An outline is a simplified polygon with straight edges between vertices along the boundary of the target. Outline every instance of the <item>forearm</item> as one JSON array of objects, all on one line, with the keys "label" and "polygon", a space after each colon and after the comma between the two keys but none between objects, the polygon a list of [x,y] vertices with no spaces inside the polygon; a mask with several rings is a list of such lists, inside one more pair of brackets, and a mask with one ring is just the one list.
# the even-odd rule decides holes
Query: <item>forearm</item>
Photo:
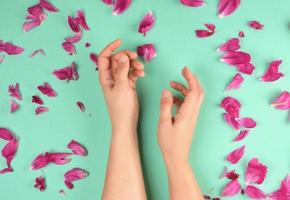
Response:
[{"label": "forearm", "polygon": [[166,165],[167,169],[169,186],[170,194],[170,200],[204,200],[203,195],[196,180],[190,165],[188,162],[180,162],[166,161]]},{"label": "forearm", "polygon": [[108,163],[106,179],[103,192],[102,200],[145,200],[146,196],[139,154],[138,143],[137,137],[136,130],[130,129],[123,129],[123,127],[120,129],[113,129],[109,158]]}]

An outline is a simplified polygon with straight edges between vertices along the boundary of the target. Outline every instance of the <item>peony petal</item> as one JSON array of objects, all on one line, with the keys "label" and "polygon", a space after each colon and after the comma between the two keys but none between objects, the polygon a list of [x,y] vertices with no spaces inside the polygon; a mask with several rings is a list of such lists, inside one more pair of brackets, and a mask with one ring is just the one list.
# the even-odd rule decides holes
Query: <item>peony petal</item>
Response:
[{"label": "peony petal", "polygon": [[153,58],[157,56],[156,50],[153,44],[143,44],[145,45],[138,46],[137,49],[137,54],[146,62],[150,62]]},{"label": "peony petal", "polygon": [[70,66],[66,67],[56,70],[53,71],[53,75],[59,79],[62,80],[68,80],[66,81],[73,80],[78,80],[79,76],[76,70],[76,64],[73,62]]},{"label": "peony petal", "polygon": [[76,141],[75,140],[71,140],[69,144],[67,146],[74,154],[83,156],[87,156],[88,153],[85,147]]},{"label": "peony petal", "polygon": [[96,70],[98,70],[98,65],[97,67],[98,63],[98,55],[94,53],[90,53],[90,59],[96,66]]},{"label": "peony petal", "polygon": [[45,50],[39,49],[37,50],[36,50],[28,57],[32,57],[31,58],[38,54],[46,55],[47,54],[43,51]]},{"label": "peony petal", "polygon": [[68,20],[67,20],[70,27],[73,32],[79,33],[80,31],[79,23],[78,23],[77,19],[73,18],[75,17],[68,16]]},{"label": "peony petal", "polygon": [[220,105],[220,107],[225,109],[225,111],[235,117],[239,117],[239,114],[241,106],[240,102],[236,99],[232,97],[228,96],[229,97],[224,98]]},{"label": "peony petal", "polygon": [[35,27],[39,26],[41,23],[41,21],[39,20],[32,20],[34,21],[29,21],[24,23],[23,26],[23,30],[26,32],[34,28]]},{"label": "peony petal", "polygon": [[247,166],[245,178],[246,184],[257,183],[257,184],[261,184],[263,183],[267,173],[267,167],[260,162],[257,158],[252,158],[254,159],[251,159]]},{"label": "peony petal", "polygon": [[16,112],[19,108],[20,106],[15,100],[11,99],[10,102],[10,113],[12,113]]},{"label": "peony petal", "polygon": [[222,197],[226,197],[233,196],[237,194],[241,191],[241,186],[237,179],[235,180],[234,180],[227,184],[224,188],[221,195]]},{"label": "peony petal", "polygon": [[44,106],[40,106],[35,109],[35,114],[37,115],[41,114],[45,112],[48,112],[49,110],[50,109]]},{"label": "peony petal", "polygon": [[277,109],[282,110],[286,110],[290,109],[290,93],[288,91],[284,91],[274,100],[273,101],[271,105],[275,107]]},{"label": "peony petal", "polygon": [[0,128],[0,138],[7,141],[10,141],[14,139],[14,135],[13,135],[12,131],[8,130],[10,129],[4,128]]},{"label": "peony petal", "polygon": [[1,152],[2,156],[6,159],[7,169],[2,170],[2,173],[12,172],[13,171],[11,167],[11,163],[17,151],[19,142],[15,136],[13,139],[6,144],[3,148]]},{"label": "peony petal", "polygon": [[82,28],[83,26],[83,29],[88,30],[90,30],[89,26],[87,24],[84,14],[84,12],[80,10],[77,11],[77,17],[78,15],[77,20],[77,21]]},{"label": "peony petal", "polygon": [[224,167],[224,169],[223,173],[220,178],[226,177],[227,178],[231,180],[235,180],[239,178],[239,174],[236,173],[235,170],[228,171],[228,168],[226,167]]},{"label": "peony petal", "polygon": [[9,85],[8,87],[8,91],[11,97],[15,98],[19,100],[22,100],[22,95],[21,95],[19,83],[16,83],[14,87],[14,85]]},{"label": "peony petal", "polygon": [[249,130],[243,130],[241,131],[240,131],[239,135],[236,136],[233,141],[235,142],[243,140],[249,133]]},{"label": "peony petal", "polygon": [[49,158],[50,160],[50,154],[48,153],[44,153],[46,154],[39,154],[32,162],[30,168],[33,170],[37,170],[42,168],[48,165],[50,161]]},{"label": "peony petal", "polygon": [[58,9],[52,4],[46,0],[40,0],[39,3],[40,6],[45,9],[51,12],[58,12]]},{"label": "peony petal", "polygon": [[250,21],[249,24],[249,26],[257,30],[262,30],[264,26],[264,25],[257,21]]},{"label": "peony petal", "polygon": [[128,9],[132,2],[132,0],[116,0],[113,6],[113,14],[115,15],[119,15],[121,14]]},{"label": "peony petal", "polygon": [[37,104],[42,105],[45,103],[43,101],[39,96],[35,95],[33,96],[32,97],[32,103],[36,103]]},{"label": "peony petal", "polygon": [[33,16],[34,17],[29,16],[26,18],[31,19],[38,19],[39,21],[43,21],[46,17],[46,16],[43,12],[43,10],[41,6],[37,4],[35,5],[34,5],[28,8],[27,10],[29,14]]},{"label": "peony petal", "polygon": [[45,190],[46,188],[46,179],[42,176],[40,176],[35,179],[35,183],[34,188],[36,188],[40,190],[41,192]]},{"label": "peony petal", "polygon": [[254,70],[255,70],[255,66],[250,63],[245,63],[243,64],[237,64],[236,67],[237,68],[239,72],[246,74],[251,75]]},{"label": "peony petal", "polygon": [[289,200],[290,192],[290,175],[288,175],[282,182],[281,180],[281,184],[279,189],[275,191],[268,195],[268,197],[272,200]]},{"label": "peony petal", "polygon": [[51,87],[49,83],[46,82],[42,85],[40,85],[37,87],[39,91],[40,91],[45,95],[49,96],[50,97],[56,97],[57,95],[56,91]]},{"label": "peony petal", "polygon": [[143,17],[140,23],[138,28],[138,32],[144,35],[145,37],[146,35],[146,33],[153,27],[155,22],[155,17],[154,15],[151,11],[149,12],[143,16]]},{"label": "peony petal", "polygon": [[240,0],[219,0],[218,9],[218,16],[221,17],[228,16],[230,15],[236,10],[240,3]]},{"label": "peony petal", "polygon": [[74,36],[65,38],[65,41],[69,43],[76,43],[80,41],[82,37],[82,32],[81,31],[79,32]]},{"label": "peony petal", "polygon": [[63,42],[62,45],[63,49],[69,53],[69,55],[71,55],[76,54],[76,50],[74,45],[70,42]]},{"label": "peony petal", "polygon": [[61,165],[69,163],[71,160],[72,159],[68,158],[68,157],[72,155],[69,153],[50,153],[49,156],[49,161],[58,165]]},{"label": "peony petal", "polygon": [[249,128],[255,128],[256,126],[256,121],[251,118],[246,117],[244,118],[238,118],[237,121],[242,127]]},{"label": "peony petal", "polygon": [[104,3],[110,6],[113,6],[114,2],[114,0],[102,0]]},{"label": "peony petal", "polygon": [[229,113],[223,113],[223,117],[224,119],[227,123],[229,125],[236,130],[239,130],[240,128],[240,124],[237,122],[235,117]]},{"label": "peony petal", "polygon": [[89,174],[88,172],[80,168],[74,168],[68,171],[64,174],[65,181],[64,181],[66,185],[69,189],[72,189],[73,188],[73,184],[72,182],[80,180],[86,178]]},{"label": "peony petal", "polygon": [[233,38],[229,40],[223,44],[218,48],[218,51],[227,52],[235,51],[239,49],[240,49],[240,47],[239,42],[240,42],[238,38]]},{"label": "peony petal", "polygon": [[193,7],[199,7],[205,5],[204,0],[180,0],[181,3],[186,6]]},{"label": "peony petal", "polygon": [[236,65],[248,63],[251,61],[251,57],[248,53],[239,51],[235,52],[228,52],[221,57],[221,61],[231,65]]},{"label": "peony petal", "polygon": [[241,39],[242,38],[246,36],[245,35],[243,31],[240,31],[238,35]]},{"label": "peony petal", "polygon": [[85,106],[82,102],[78,101],[77,103],[76,101],[77,106],[79,107],[82,112],[85,112]]},{"label": "peony petal", "polygon": [[210,36],[214,34],[215,30],[215,25],[213,24],[204,24],[204,26],[209,30],[197,30],[195,31],[196,37],[201,38],[209,37]]},{"label": "peony petal", "polygon": [[276,61],[272,61],[269,66],[265,73],[261,78],[260,80],[266,82],[271,82],[275,81],[284,76],[284,74],[279,72],[279,66],[281,65],[282,61],[283,60],[274,60]]},{"label": "peony petal", "polygon": [[244,145],[236,149],[228,154],[226,159],[232,164],[236,164],[243,156],[245,151],[245,147],[247,146]]},{"label": "peony petal", "polygon": [[227,91],[230,90],[235,89],[239,89],[244,80],[244,78],[240,75],[242,74],[237,73],[233,78],[229,84],[226,88],[225,90]]},{"label": "peony petal", "polygon": [[15,55],[20,54],[25,50],[21,47],[8,42],[6,42],[4,46],[4,51],[9,55]]},{"label": "peony petal", "polygon": [[266,199],[266,194],[262,191],[256,187],[249,185],[247,186],[246,186],[245,190],[245,194],[252,199]]}]

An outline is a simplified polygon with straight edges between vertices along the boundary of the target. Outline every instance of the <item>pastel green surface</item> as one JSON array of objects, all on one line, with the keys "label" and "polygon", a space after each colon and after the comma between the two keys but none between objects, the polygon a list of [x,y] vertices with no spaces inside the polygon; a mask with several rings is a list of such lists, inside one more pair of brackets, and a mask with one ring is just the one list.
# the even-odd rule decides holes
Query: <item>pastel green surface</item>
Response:
[{"label": "pastel green surface", "polygon": [[[156,130],[159,113],[159,100],[162,89],[167,88],[170,80],[183,81],[179,71],[187,64],[202,82],[206,95],[199,119],[191,155],[191,163],[204,193],[217,197],[227,181],[218,179],[225,165],[232,167],[224,159],[226,154],[243,144],[247,145],[245,155],[241,161],[234,166],[241,175],[240,181],[243,185],[243,176],[247,162],[253,157],[257,157],[269,167],[268,177],[260,188],[267,192],[271,192],[278,187],[279,183],[290,171],[289,156],[290,124],[287,111],[279,111],[269,106],[270,101],[283,90],[289,90],[290,77],[290,34],[288,25],[290,17],[289,0],[267,1],[243,0],[239,8],[233,15],[221,19],[217,17],[217,1],[208,1],[206,6],[198,8],[185,7],[176,0],[135,0],[130,8],[123,15],[113,16],[110,9],[99,0],[73,1],[69,0],[50,0],[61,12],[55,14],[50,13],[42,25],[26,33],[21,30],[26,14],[26,9],[37,2],[36,0],[16,1],[0,0],[0,15],[1,21],[0,38],[25,47],[25,52],[18,56],[6,56],[5,60],[0,66],[0,127],[9,127],[20,139],[19,150],[12,164],[15,172],[0,176],[0,200],[35,199],[49,200],[54,199],[89,200],[100,199],[104,181],[110,141],[110,122],[94,66],[88,58],[90,51],[98,52],[109,42],[117,38],[123,39],[122,47],[134,50],[136,46],[145,43],[155,43],[159,55],[145,67],[146,75],[138,84],[141,107],[139,130],[142,162],[148,195],[148,199],[159,200],[168,199],[167,178],[164,163],[157,143]],[[251,54],[256,70],[252,76],[245,76],[245,81],[239,91],[223,92],[226,85],[236,72],[235,69],[219,61],[220,53],[216,51],[218,46],[231,37],[236,37],[239,30],[244,30],[246,36],[241,41],[242,49]],[[222,110],[217,106],[226,95],[231,95],[239,99],[243,105],[241,115],[256,118],[258,125],[243,142],[237,143],[230,142],[237,133],[224,123],[221,117]],[[88,147],[89,157],[75,156],[69,164],[61,166],[49,165],[41,171],[30,171],[28,167],[37,154],[47,151],[67,151],[66,145],[72,139],[76,139]],[[66,20],[68,15],[72,15],[79,9],[84,10],[91,31],[84,33],[83,38],[76,46],[78,55],[70,56],[60,47],[65,37],[72,35]],[[58,92],[58,98],[49,98],[42,96],[50,111],[40,116],[34,116],[35,105],[31,104],[31,95],[40,94],[36,86],[47,80]],[[283,59],[281,69],[286,76],[275,83],[263,83],[258,80],[270,61],[276,59]],[[70,191],[66,190],[63,181],[63,173],[73,167],[81,167],[91,172],[89,177],[76,183],[74,189]],[[50,74],[53,70],[70,64],[73,60],[77,63],[80,76],[78,81],[67,82],[58,80]],[[21,103],[21,108],[16,114],[9,114],[9,96],[7,90],[8,84],[20,83],[24,99]],[[157,20],[154,28],[144,37],[137,33],[137,25],[144,14],[151,10],[155,13]],[[206,39],[199,39],[194,36],[194,30],[202,28],[204,23],[213,23],[218,27],[215,35]],[[48,189],[42,193],[33,188],[35,177],[45,173]],[[258,20],[266,25],[262,31],[251,30],[247,25],[248,20]],[[47,55],[29,58],[30,53],[39,48],[44,49]],[[81,113],[75,104],[79,100],[84,102],[87,108],[85,113]],[[57,192],[65,188],[67,195],[63,196]],[[5,161],[1,156],[0,163],[2,169],[5,165]],[[93,45],[89,48],[83,47],[87,41]],[[248,199],[239,196],[231,199]],[[0,141],[1,147],[5,143]]]}]

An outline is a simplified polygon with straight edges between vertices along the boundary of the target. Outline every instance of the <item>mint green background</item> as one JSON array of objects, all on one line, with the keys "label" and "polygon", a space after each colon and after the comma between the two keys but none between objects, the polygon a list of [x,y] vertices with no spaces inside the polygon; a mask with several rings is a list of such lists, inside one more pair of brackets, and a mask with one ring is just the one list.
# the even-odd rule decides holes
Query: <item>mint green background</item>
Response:
[{"label": "mint green background", "polygon": [[[278,111],[269,106],[270,101],[283,90],[289,90],[290,82],[290,33],[288,25],[290,21],[290,9],[288,0],[268,1],[243,0],[237,11],[229,17],[218,19],[216,11],[217,1],[208,1],[206,6],[199,8],[191,8],[183,6],[176,0],[135,0],[130,8],[121,16],[112,16],[111,9],[98,0],[75,1],[69,0],[50,0],[62,11],[56,14],[48,13],[48,19],[39,27],[27,33],[22,32],[22,24],[26,15],[26,9],[38,1],[34,0],[17,1],[0,0],[0,38],[25,47],[26,51],[20,56],[6,56],[5,60],[0,66],[0,127],[9,127],[21,140],[17,155],[13,161],[14,172],[0,176],[0,200],[33,199],[49,200],[54,199],[89,200],[100,199],[105,175],[110,139],[110,123],[98,80],[94,67],[88,57],[91,51],[99,52],[107,43],[119,37],[124,40],[122,47],[134,50],[137,45],[150,42],[156,45],[158,56],[145,66],[146,76],[138,84],[141,107],[140,124],[139,128],[141,157],[148,194],[148,199],[159,200],[168,199],[167,178],[165,168],[156,138],[160,94],[163,88],[167,88],[170,80],[183,81],[179,71],[187,64],[198,76],[203,84],[206,95],[200,116],[191,155],[191,163],[204,193],[217,197],[227,180],[217,180],[224,166],[229,164],[223,159],[227,153],[243,144],[247,145],[246,153],[242,160],[235,166],[242,175],[240,181],[243,182],[243,175],[246,164],[252,157],[256,156],[269,167],[268,177],[260,188],[267,192],[273,191],[290,170],[290,132],[290,124],[287,111]],[[237,70],[219,61],[220,53],[216,51],[218,46],[231,37],[235,37],[240,30],[244,30],[246,35],[241,41],[242,50],[249,52],[257,69],[252,76],[246,76],[241,90],[224,93],[223,89]],[[242,102],[242,116],[250,116],[257,120],[258,125],[242,143],[231,143],[236,133],[224,123],[221,117],[222,110],[217,105],[226,95],[232,95]],[[76,139],[85,145],[90,153],[88,157],[74,157],[71,163],[61,166],[49,165],[41,171],[31,171],[27,168],[37,154],[47,151],[66,151],[66,145],[72,139]],[[72,34],[66,22],[67,15],[73,15],[77,9],[84,9],[91,31],[85,32],[82,40],[76,46],[78,55],[68,56],[60,46],[64,38]],[[47,80],[60,95],[56,98],[42,97],[51,111],[36,117],[33,112],[36,105],[31,104],[31,96],[39,93],[35,87]],[[91,173],[87,179],[75,183],[75,188],[63,196],[57,192],[64,187],[63,180],[64,172],[73,167],[82,167]],[[268,63],[275,59],[283,59],[281,70],[285,73],[285,77],[274,83],[262,83],[257,80],[264,71]],[[75,60],[79,68],[80,80],[67,83],[56,79],[50,74],[54,69],[63,67],[71,63]],[[9,98],[7,90],[8,84],[20,82],[24,99],[18,112],[14,114],[9,114]],[[155,26],[145,38],[135,30],[143,14],[151,10],[156,14],[157,20]],[[203,28],[203,23],[214,23],[217,27],[216,35],[205,39],[199,39],[194,36],[194,29]],[[34,178],[42,174],[46,174],[48,189],[42,193],[33,188]],[[246,23],[250,20],[258,20],[265,24],[264,30],[258,31],[249,28]],[[31,59],[27,56],[40,47],[48,53],[46,57],[39,55]],[[88,110],[82,114],[74,103],[80,100],[84,102]],[[83,48],[86,41],[91,42],[92,48]],[[5,165],[5,161],[1,156],[0,163],[2,169]],[[231,199],[247,199],[239,196]],[[0,145],[4,146],[4,142],[0,140]]]}]

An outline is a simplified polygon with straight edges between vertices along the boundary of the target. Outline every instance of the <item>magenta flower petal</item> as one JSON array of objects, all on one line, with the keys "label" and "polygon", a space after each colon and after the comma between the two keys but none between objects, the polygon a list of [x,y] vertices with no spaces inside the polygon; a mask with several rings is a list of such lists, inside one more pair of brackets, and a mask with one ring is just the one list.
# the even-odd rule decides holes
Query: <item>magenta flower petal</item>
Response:
[{"label": "magenta flower petal", "polygon": [[252,199],[266,199],[266,194],[262,191],[256,187],[254,186],[253,186],[250,185],[246,186],[245,190],[245,194]]},{"label": "magenta flower petal", "polygon": [[268,197],[272,200],[289,200],[290,192],[290,175],[288,175],[282,182],[281,180],[281,184],[279,189],[275,191],[268,195]]},{"label": "magenta flower petal", "polygon": [[231,97],[227,96],[229,97],[224,98],[220,105],[220,107],[225,109],[225,111],[235,117],[239,117],[239,114],[241,106],[240,102],[236,99],[232,97]]},{"label": "magenta flower petal", "polygon": [[145,45],[138,46],[137,49],[137,54],[146,62],[150,62],[153,58],[157,56],[156,50],[153,44],[143,44]]},{"label": "magenta flower petal", "polygon": [[83,102],[78,101],[77,103],[76,101],[76,104],[80,109],[82,112],[85,112],[85,104],[84,106]]},{"label": "magenta flower petal", "polygon": [[236,67],[237,68],[239,72],[246,74],[251,75],[254,70],[255,70],[255,66],[253,64],[249,63],[246,63],[242,64],[237,64]]},{"label": "magenta flower petal", "polygon": [[15,136],[13,139],[6,144],[3,148],[1,152],[2,155],[6,160],[7,167],[8,169],[2,171],[2,173],[12,172],[13,171],[11,165],[11,163],[13,159],[14,158],[17,151],[19,142]]},{"label": "magenta flower petal", "polygon": [[52,4],[46,0],[40,0],[39,3],[40,6],[48,11],[53,12],[58,12],[58,9]]},{"label": "magenta flower petal", "polygon": [[113,14],[115,15],[119,15],[121,14],[128,9],[132,2],[132,0],[115,0],[115,2],[113,6]]},{"label": "magenta flower petal", "polygon": [[74,186],[72,182],[80,180],[86,178],[89,174],[88,172],[80,168],[74,168],[70,170],[65,173],[64,176],[65,181],[64,181],[66,186],[70,189],[72,189]]},{"label": "magenta flower petal", "polygon": [[68,42],[63,42],[62,45],[63,49],[69,53],[69,55],[71,55],[76,54],[76,50],[74,45],[72,44],[74,43]]},{"label": "magenta flower petal", "polygon": [[39,50],[35,50],[29,57],[31,57],[31,58],[37,55],[38,54],[46,55],[46,54],[43,49],[37,49]]},{"label": "magenta flower petal", "polygon": [[281,65],[282,61],[283,60],[274,60],[276,61],[272,61],[269,66],[265,73],[261,78],[260,80],[266,82],[271,82],[275,81],[284,76],[284,74],[279,72],[279,66]]},{"label": "magenta flower petal", "polygon": [[155,18],[154,14],[151,11],[146,14],[145,14],[140,23],[138,28],[138,32],[144,35],[145,37],[146,35],[146,33],[153,27],[155,22]]},{"label": "magenta flower petal", "polygon": [[35,183],[34,188],[36,188],[40,190],[41,192],[45,190],[46,188],[46,179],[42,176],[40,176],[35,179]]},{"label": "magenta flower petal", "polygon": [[68,157],[72,155],[69,153],[50,153],[49,156],[49,161],[58,165],[61,165],[69,163],[72,160]]},{"label": "magenta flower petal", "polygon": [[228,16],[232,14],[238,7],[240,3],[240,0],[219,0],[218,9],[218,16],[221,17]]},{"label": "magenta flower petal", "polygon": [[32,97],[32,103],[36,103],[37,104],[42,105],[45,103],[43,101],[39,96],[35,95],[33,96]]},{"label": "magenta flower petal", "polygon": [[257,21],[250,21],[249,24],[249,26],[257,30],[262,30],[264,26],[264,25]]},{"label": "magenta flower petal", "polygon": [[20,106],[15,100],[11,99],[10,102],[10,113],[12,113],[16,112],[19,108]]},{"label": "magenta flower petal", "polygon": [[241,38],[245,37],[245,33],[243,31],[239,31],[238,37],[239,36]]},{"label": "magenta flower petal", "polygon": [[98,65],[97,67],[98,63],[98,55],[94,53],[90,53],[90,59],[96,66],[96,70],[98,70]]},{"label": "magenta flower petal", "polygon": [[239,49],[240,49],[240,45],[239,42],[240,42],[238,38],[233,38],[229,40],[223,44],[218,48],[218,51],[226,52],[235,51]]},{"label": "magenta flower petal", "polygon": [[53,75],[57,78],[61,80],[68,80],[66,81],[73,80],[78,80],[79,76],[76,70],[76,64],[73,62],[70,66],[66,67],[56,70],[53,71]]},{"label": "magenta flower petal", "polygon": [[51,87],[49,83],[46,82],[42,85],[40,85],[37,87],[39,91],[43,93],[45,95],[46,95],[50,97],[56,97],[57,95],[56,91]]},{"label": "magenta flower petal", "polygon": [[234,180],[227,184],[224,188],[221,195],[222,197],[226,197],[233,196],[237,194],[241,191],[241,186],[237,179],[235,180]]},{"label": "magenta flower petal", "polygon": [[245,147],[247,146],[244,145],[236,149],[227,155],[227,159],[226,157],[227,161],[228,161],[232,164],[236,164],[243,156],[245,151]]},{"label": "magenta flower petal", "polygon": [[186,6],[193,7],[199,7],[205,5],[204,0],[180,0],[181,3]]},{"label": "magenta flower petal", "polygon": [[209,30],[197,30],[195,31],[196,37],[201,38],[203,38],[208,37],[214,34],[215,30],[215,25],[213,24],[204,24],[204,26]]},{"label": "magenta flower petal", "polygon": [[76,36],[75,34],[74,36],[65,38],[65,41],[69,43],[76,43],[80,41],[82,37],[82,32],[81,31],[77,33],[76,32]]},{"label": "magenta flower petal", "polygon": [[88,153],[85,147],[76,141],[75,140],[71,140],[69,144],[67,146],[74,154],[83,156],[87,156]]},{"label": "magenta flower petal", "polygon": [[239,131],[241,132],[235,137],[233,141],[235,142],[243,140],[249,133],[249,130],[241,130],[243,131]]},{"label": "magenta flower petal", "polygon": [[236,119],[236,117],[235,117],[229,113],[223,113],[223,117],[224,119],[227,123],[229,125],[236,130],[239,130],[240,129],[240,125]]},{"label": "magenta flower petal", "polygon": [[240,75],[242,74],[237,73],[233,78],[226,88],[225,90],[228,91],[226,90],[239,89],[244,80],[244,78]]},{"label": "magenta flower petal", "polygon": [[25,49],[21,47],[8,42],[7,41],[4,45],[4,51],[9,55],[14,55],[21,54],[24,50]]},{"label": "magenta flower petal", "polygon": [[8,130],[10,129],[4,128],[0,128],[0,138],[4,140],[9,141],[13,140],[14,136],[12,132],[13,131]]},{"label": "magenta flower petal", "polygon": [[9,93],[11,97],[15,98],[19,100],[22,100],[22,95],[21,95],[19,83],[16,83],[14,87],[14,85],[9,85],[8,90]]},{"label": "magenta flower petal", "polygon": [[258,184],[262,184],[266,176],[267,172],[267,167],[260,162],[257,158],[252,158],[254,159],[251,159],[247,166],[245,178],[246,184],[256,183]]},{"label": "magenta flower petal", "polygon": [[49,110],[50,109],[44,106],[40,106],[35,109],[35,114],[37,115],[41,114],[45,112],[48,112]]},{"label": "magenta flower petal", "polygon": [[290,93],[288,91],[284,91],[274,100],[273,101],[271,105],[275,107],[277,109],[282,110],[286,110],[290,109]]},{"label": "magenta flower petal", "polygon": [[237,121],[242,127],[249,128],[255,128],[256,126],[256,121],[251,118],[247,117],[243,118],[238,118]]},{"label": "magenta flower petal", "polygon": [[236,173],[235,170],[228,171],[228,168],[226,167],[224,167],[224,169],[223,173],[220,178],[226,177],[227,178],[231,180],[235,180],[239,178],[239,174]]},{"label": "magenta flower petal", "polygon": [[34,28],[35,27],[39,26],[41,23],[41,21],[39,20],[32,20],[34,21],[29,21],[24,23],[23,26],[23,30],[26,32]]},{"label": "magenta flower petal", "polygon": [[80,10],[78,10],[77,13],[77,19],[76,17],[77,21],[82,28],[88,31],[89,30],[90,30],[89,26],[87,24],[86,19],[84,15],[84,12]]},{"label": "magenta flower petal", "polygon": [[235,52],[228,52],[221,57],[221,61],[231,65],[236,65],[248,63],[251,61],[251,57],[248,53],[239,51]]},{"label": "magenta flower petal", "polygon": [[46,17],[46,16],[43,12],[43,10],[41,6],[37,4],[35,5],[34,5],[28,8],[27,10],[30,15],[26,18],[28,19],[32,19],[36,20],[37,19],[41,21],[43,21]]},{"label": "magenta flower petal", "polygon": [[114,0],[102,0],[104,3],[110,6],[113,6],[114,2]]},{"label": "magenta flower petal", "polygon": [[79,33],[80,31],[79,23],[78,23],[77,19],[73,18],[75,17],[68,16],[68,20],[67,20],[70,27],[73,32]]},{"label": "magenta flower petal", "polygon": [[48,153],[44,153],[46,154],[39,154],[32,162],[30,168],[33,170],[37,170],[42,168],[48,165],[50,161],[50,154]]}]

